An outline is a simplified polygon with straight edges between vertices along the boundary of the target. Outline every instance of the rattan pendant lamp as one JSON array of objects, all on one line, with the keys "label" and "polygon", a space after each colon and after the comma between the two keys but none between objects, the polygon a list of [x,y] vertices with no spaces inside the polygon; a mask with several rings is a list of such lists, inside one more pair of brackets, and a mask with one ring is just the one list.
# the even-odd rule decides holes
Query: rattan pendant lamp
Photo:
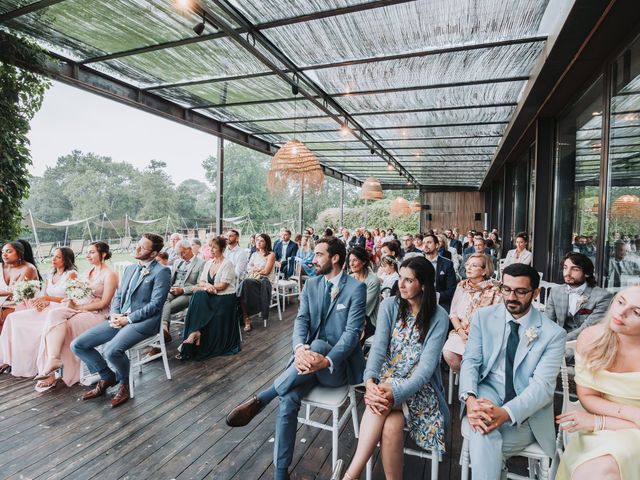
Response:
[{"label": "rattan pendant lamp", "polygon": [[393,216],[406,216],[412,213],[410,205],[408,201],[404,197],[398,196],[393,201],[390,208],[390,214]]}]

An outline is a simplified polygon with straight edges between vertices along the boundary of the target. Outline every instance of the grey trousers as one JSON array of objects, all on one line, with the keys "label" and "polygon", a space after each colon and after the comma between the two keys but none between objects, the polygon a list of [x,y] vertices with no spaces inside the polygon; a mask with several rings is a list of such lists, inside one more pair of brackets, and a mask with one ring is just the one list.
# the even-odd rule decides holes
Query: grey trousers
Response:
[{"label": "grey trousers", "polygon": [[170,326],[170,316],[187,308],[192,295],[184,295],[174,296],[173,294],[169,293],[166,301],[163,308],[161,319],[163,324],[163,328],[168,330]]}]

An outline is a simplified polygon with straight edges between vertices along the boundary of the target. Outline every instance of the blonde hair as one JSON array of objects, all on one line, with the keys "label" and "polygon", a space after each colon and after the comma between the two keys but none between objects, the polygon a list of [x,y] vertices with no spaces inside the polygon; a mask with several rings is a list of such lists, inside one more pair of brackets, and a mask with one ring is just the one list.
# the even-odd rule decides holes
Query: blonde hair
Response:
[{"label": "blonde hair", "polygon": [[468,257],[466,263],[465,261],[465,265],[473,258],[481,258],[484,262],[485,265],[483,275],[483,279],[488,279],[492,277],[495,271],[491,258],[487,255],[483,253],[473,253]]}]

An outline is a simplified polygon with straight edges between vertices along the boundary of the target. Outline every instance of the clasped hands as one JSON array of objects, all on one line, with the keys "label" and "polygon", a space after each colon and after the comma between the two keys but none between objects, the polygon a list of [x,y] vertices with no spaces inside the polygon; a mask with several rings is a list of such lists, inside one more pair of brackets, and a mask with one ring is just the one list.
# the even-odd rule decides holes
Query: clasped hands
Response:
[{"label": "clasped hands", "polygon": [[110,317],[109,321],[109,325],[113,328],[119,329],[128,324],[128,318],[126,315],[114,314]]},{"label": "clasped hands", "polygon": [[51,302],[44,297],[39,297],[35,299],[34,298],[33,304],[37,311],[40,312],[44,310],[50,303]]},{"label": "clasped hands", "polygon": [[299,374],[309,374],[321,370],[330,366],[329,360],[323,355],[319,353],[311,351],[309,345],[301,345],[295,350],[294,359],[294,365]]},{"label": "clasped hands", "polygon": [[368,379],[365,386],[366,389],[364,399],[366,406],[376,415],[382,415],[388,412],[394,406],[394,399],[391,384],[387,383],[382,383],[376,384],[373,379]]},{"label": "clasped hands", "polygon": [[197,286],[193,287],[192,291],[205,291],[208,293],[216,293],[216,292],[213,286],[209,283],[205,281],[200,281]]},{"label": "clasped hands", "polygon": [[483,398],[477,399],[473,396],[469,396],[466,402],[467,418],[473,431],[477,433],[486,434],[502,426],[505,422],[510,421],[509,413],[503,408],[497,406],[487,399]]}]

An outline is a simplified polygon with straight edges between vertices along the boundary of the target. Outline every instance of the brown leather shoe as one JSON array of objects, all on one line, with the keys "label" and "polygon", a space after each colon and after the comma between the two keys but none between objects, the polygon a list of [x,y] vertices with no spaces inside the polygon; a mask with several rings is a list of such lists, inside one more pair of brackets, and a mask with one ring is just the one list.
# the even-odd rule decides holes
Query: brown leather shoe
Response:
[{"label": "brown leather shoe", "polygon": [[121,383],[118,391],[111,401],[112,408],[118,407],[120,405],[126,402],[130,397],[129,387],[128,383]]},{"label": "brown leather shoe", "polygon": [[264,407],[257,397],[258,396],[251,397],[251,399],[235,408],[227,415],[226,420],[227,425],[233,427],[239,427],[246,426],[256,415],[262,411]]},{"label": "brown leather shoe", "polygon": [[85,400],[92,399],[104,395],[106,391],[109,387],[114,386],[116,383],[115,379],[110,380],[99,380],[95,387],[91,390],[88,391],[83,394],[82,399]]},{"label": "brown leather shoe", "polygon": [[150,358],[160,353],[161,353],[161,349],[153,347],[151,347],[147,352],[145,356],[145,358]]},{"label": "brown leather shoe", "polygon": [[172,337],[167,329],[163,329],[163,334],[165,343],[169,343],[172,341]]}]

